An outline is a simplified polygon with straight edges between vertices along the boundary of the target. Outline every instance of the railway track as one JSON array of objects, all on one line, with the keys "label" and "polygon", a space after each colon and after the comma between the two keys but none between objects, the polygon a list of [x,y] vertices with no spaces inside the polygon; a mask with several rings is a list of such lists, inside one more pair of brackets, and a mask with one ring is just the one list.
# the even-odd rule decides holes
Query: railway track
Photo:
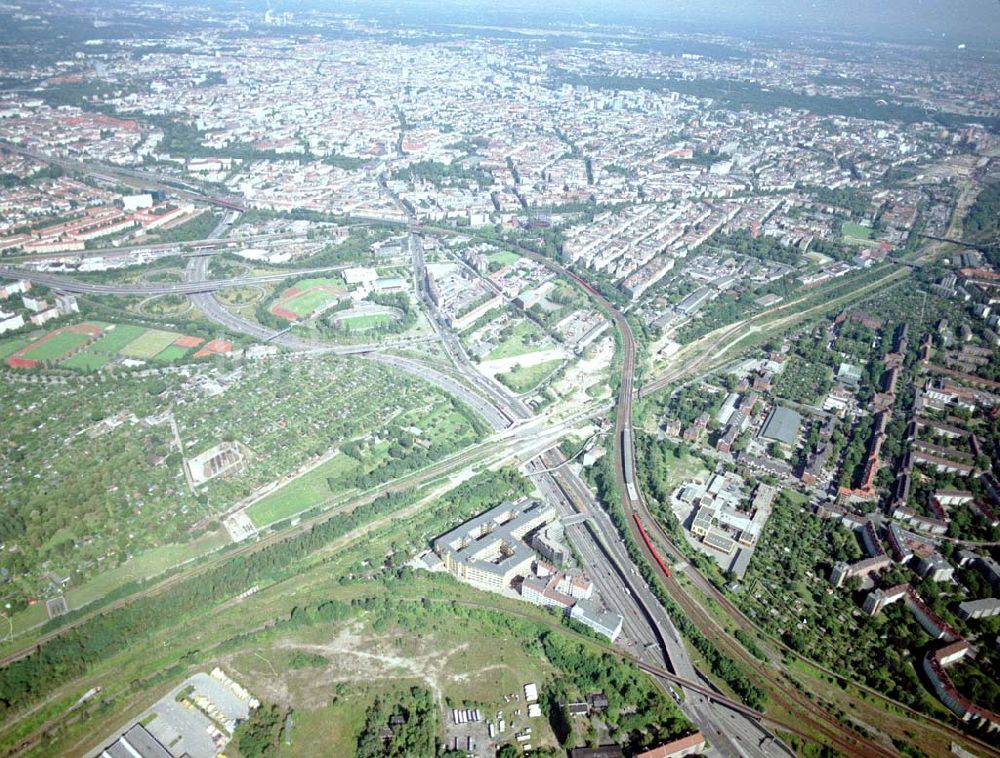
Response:
[{"label": "railway track", "polygon": [[[772,703],[780,709],[781,715],[767,715],[768,720],[786,731],[799,723],[808,723],[815,733],[809,739],[815,739],[816,734],[822,735],[834,746],[849,755],[882,756],[894,756],[897,752],[872,741],[863,739],[847,728],[824,709],[793,686],[789,688],[776,686],[775,673],[730,636],[701,604],[694,600],[673,574],[664,565],[651,539],[647,535],[643,545],[662,572],[661,578],[671,596],[685,614],[718,649],[739,663],[744,670],[751,673],[755,683],[764,690]],[[643,529],[637,514],[632,512],[637,529]],[[650,527],[651,531],[660,532],[654,521]]]},{"label": "railway track", "polygon": [[[736,605],[701,574],[692,567],[687,574],[696,587],[720,606],[731,620],[746,632],[760,637],[783,654],[797,659],[831,677],[840,684],[850,684],[872,697],[916,720],[926,724],[953,740],[964,740],[974,743],[988,755],[1000,755],[997,747],[946,723],[930,717],[903,704],[887,698],[881,693],[822,666],[814,662],[773,637],[747,617]],[[646,512],[651,523],[650,529],[666,548],[673,558],[679,561],[687,561],[678,546],[671,540],[657,520]],[[731,645],[743,660],[760,672],[764,670],[764,664],[747,651],[740,643],[736,642]],[[686,613],[694,613],[694,607],[699,608],[701,617],[711,623],[716,630],[728,636],[719,626],[718,622],[697,603],[687,607],[679,601]],[[679,593],[688,594],[675,577],[671,576],[671,580]],[[800,703],[804,703],[803,698],[797,698]]]},{"label": "railway track", "polygon": [[[720,650],[745,664],[767,685],[766,690],[775,706],[784,707],[788,718],[767,717],[770,722],[796,734],[802,734],[799,724],[807,724],[815,733],[808,738],[814,740],[816,734],[822,735],[833,745],[850,755],[877,755],[894,756],[896,752],[859,736],[789,684],[780,681],[774,672],[767,671],[737,642],[724,633],[720,634],[715,622],[662,565],[668,591],[700,629]],[[518,247],[521,252],[576,282],[613,320],[621,338],[623,356],[616,417],[614,454],[617,483],[633,538],[651,565],[657,565],[657,554],[649,549],[643,540],[634,504],[643,505],[636,485],[631,426],[636,354],[634,336],[624,314],[591,285],[575,273],[537,253]],[[681,369],[685,373],[699,368],[708,361],[723,342],[745,326],[741,324],[723,332],[699,358]],[[630,464],[626,473],[626,457]]]},{"label": "railway track", "polygon": [[[833,745],[849,755],[894,756],[895,752],[860,737],[794,688],[780,681],[774,672],[763,670],[756,659],[747,661],[749,654],[741,645],[726,634],[719,634],[716,624],[667,570],[664,579],[669,593],[695,622],[700,631],[725,653],[749,665],[759,679],[767,684],[766,690],[776,706],[785,707],[788,718],[782,719],[772,715],[767,719],[787,731],[802,734],[799,724],[807,724],[815,733],[807,738],[814,740],[816,734],[822,735]],[[621,338],[622,366],[616,414],[614,456],[617,483],[633,538],[651,565],[657,565],[657,555],[646,546],[639,531],[634,503],[643,504],[636,485],[631,426],[636,354],[634,335],[625,315],[588,282],[565,267],[527,248],[516,246],[520,252],[573,281],[584,290],[614,322]],[[697,369],[710,359],[720,344],[745,326],[741,324],[728,329],[715,340],[702,356],[679,370],[685,373]],[[630,464],[626,473],[626,456]]]},{"label": "railway track", "polygon": [[382,495],[411,489],[476,460],[488,451],[480,445],[468,451],[434,465],[416,474],[382,486],[347,503],[305,520],[291,529],[272,533],[211,558],[187,570],[166,578],[151,587],[90,611],[50,632],[40,635],[32,643],[0,657],[0,666],[5,666],[34,652],[47,642],[81,625],[95,616],[125,607],[140,598],[161,594],[184,580],[197,576],[231,559],[257,552],[277,543],[299,536],[315,526],[373,501]]}]

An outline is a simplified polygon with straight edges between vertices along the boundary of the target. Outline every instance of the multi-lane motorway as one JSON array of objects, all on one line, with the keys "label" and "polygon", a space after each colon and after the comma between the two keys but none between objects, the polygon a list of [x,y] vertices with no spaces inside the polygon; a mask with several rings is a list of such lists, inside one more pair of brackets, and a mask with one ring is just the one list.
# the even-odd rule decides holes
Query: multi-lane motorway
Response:
[{"label": "multi-lane motorway", "polygon": [[[627,647],[638,658],[691,681],[697,681],[699,677],[676,630],[662,606],[639,576],[610,518],[571,466],[559,466],[565,459],[556,448],[525,464],[525,470],[545,498],[556,506],[562,516],[570,517],[565,532],[582,559],[599,593],[609,608],[623,617],[623,635]],[[715,746],[725,755],[762,756],[775,754],[776,741],[757,721],[681,686],[686,714],[706,732]],[[417,290],[450,358],[465,378],[513,423],[530,417],[531,412],[521,401],[496,382],[475,369],[453,331],[446,327],[424,286],[425,267],[420,237],[411,233],[409,242]],[[661,677],[661,684],[669,689],[669,682]],[[583,522],[572,516],[584,516]]]},{"label": "multi-lane motorway", "polygon": [[[412,346],[413,340],[390,344],[347,346],[302,338],[290,333],[273,330],[227,311],[213,293],[222,286],[234,286],[266,280],[259,277],[215,281],[208,279],[209,254],[190,257],[182,282],[159,285],[111,285],[83,282],[68,276],[42,275],[9,268],[0,273],[11,278],[29,277],[41,284],[72,292],[128,295],[187,294],[202,314],[232,331],[291,349],[349,354],[356,353],[423,378],[466,403],[497,430],[524,425],[526,442],[530,444],[534,426],[525,422],[534,417],[531,411],[505,388],[475,370],[453,332],[445,326],[428,298],[424,300],[435,332],[454,367],[454,374],[415,359],[385,352],[388,348]],[[607,514],[571,466],[558,466],[565,459],[554,449],[526,463],[526,470],[541,491],[564,515],[582,515],[586,520],[573,522],[566,530],[609,608],[623,616],[624,641],[631,652],[654,669],[664,669],[692,682],[700,678],[666,612],[639,577]],[[762,756],[774,754],[774,742],[755,719],[681,685],[686,714],[707,733],[715,746],[726,755]],[[410,235],[410,246],[416,270],[423,271],[422,248],[416,235]],[[221,222],[212,235],[217,238],[227,231]],[[267,282],[286,277],[287,273],[266,278]],[[666,689],[669,679],[661,677],[660,681]],[[421,275],[418,291],[423,292]]]},{"label": "multi-lane motorway", "polygon": [[[410,247],[417,287],[441,345],[454,368],[443,369],[420,360],[387,353],[386,349],[410,347],[413,339],[390,344],[347,346],[305,339],[286,331],[276,331],[228,312],[213,294],[217,289],[283,279],[287,274],[213,281],[208,279],[209,248],[201,247],[190,260],[182,282],[123,285],[91,283],[69,277],[0,268],[0,278],[28,278],[54,288],[77,293],[131,295],[186,294],[202,314],[230,330],[294,350],[356,353],[426,379],[469,405],[495,429],[524,429],[525,449],[532,449],[530,436],[538,432],[529,409],[503,387],[479,373],[469,361],[453,331],[444,325],[424,292],[422,248],[416,235],[410,234]],[[607,606],[623,616],[626,646],[666,688],[672,679],[664,669],[688,683],[704,680],[692,664],[684,646],[666,611],[639,575],[611,519],[586,486],[557,449],[549,449],[524,466],[542,494],[568,518],[566,530]],[[560,276],[576,282],[613,320],[621,341],[622,366],[615,418],[614,462],[625,513],[646,519],[661,541],[667,538],[649,516],[637,485],[631,428],[636,352],[632,331],[623,313],[574,272],[521,246],[519,252],[544,264]],[[685,696],[683,709],[705,732],[712,745],[723,755],[766,756],[788,751],[745,709],[733,709],[723,697],[708,697],[711,687],[679,685]],[[149,188],[167,189],[176,195],[239,211],[244,207],[240,199],[210,196],[197,186],[145,173],[34,154],[16,146],[3,147],[79,171]],[[825,735],[830,742],[849,752],[885,753],[881,746],[869,745],[815,704],[792,694],[775,706],[795,705],[802,724],[789,723],[787,714],[781,727],[802,735],[802,729]],[[685,601],[699,627],[713,623],[673,577],[666,578],[672,593]],[[774,672],[761,674],[782,697],[791,687]],[[210,238],[221,243],[228,225],[221,221]],[[633,536],[652,564],[654,557],[636,532]],[[688,365],[684,371],[661,380],[661,385],[694,368]],[[725,632],[713,636],[720,644],[728,642]],[[694,576],[697,585],[703,587],[703,577]],[[317,273],[338,267],[311,270]]]},{"label": "multi-lane motorway", "polygon": [[[181,282],[162,282],[139,284],[124,284],[91,282],[60,274],[39,273],[29,269],[17,268],[0,268],[0,278],[11,279],[28,279],[37,284],[61,291],[80,294],[153,296],[154,295],[186,295],[216,291],[220,289],[248,286],[264,283],[282,281],[293,275],[301,275],[325,273],[342,270],[345,266],[337,266],[299,270],[254,276],[212,280],[206,279],[191,279]],[[191,259],[196,261],[209,259],[207,255]]]}]

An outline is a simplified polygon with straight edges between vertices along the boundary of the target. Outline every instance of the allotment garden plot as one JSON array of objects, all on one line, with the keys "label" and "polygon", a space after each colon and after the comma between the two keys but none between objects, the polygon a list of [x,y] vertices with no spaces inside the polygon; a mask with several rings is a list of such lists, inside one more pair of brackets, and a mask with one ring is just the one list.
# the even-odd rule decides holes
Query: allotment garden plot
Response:
[{"label": "allotment garden plot", "polygon": [[470,412],[424,382],[370,362],[345,360],[329,356],[248,366],[208,408],[198,405],[176,409],[186,457],[193,457],[228,439],[239,444],[247,452],[240,476],[218,477],[202,486],[211,510],[218,511],[267,487],[272,490],[252,505],[248,513],[258,527],[328,502],[333,498],[395,478],[447,455],[480,438],[480,425]]},{"label": "allotment garden plot", "polygon": [[[251,514],[258,523],[270,523],[422,468],[480,439],[484,431],[471,412],[420,380],[371,362],[321,356],[247,364],[228,374],[213,364],[191,377],[174,374],[143,378],[126,374],[112,382],[87,382],[70,378],[55,393],[46,385],[0,379],[5,385],[0,414],[0,475],[4,481],[5,518],[0,521],[0,567],[16,568],[18,577],[5,595],[17,613],[27,610],[27,598],[47,599],[101,578],[130,559],[169,545],[190,546],[201,534],[222,534],[218,519],[265,486],[274,489]],[[238,465],[214,467],[208,481],[189,480],[186,461],[213,449],[239,451]],[[45,571],[69,578],[64,587],[54,586]],[[108,592],[132,575],[123,572],[106,584]]]}]

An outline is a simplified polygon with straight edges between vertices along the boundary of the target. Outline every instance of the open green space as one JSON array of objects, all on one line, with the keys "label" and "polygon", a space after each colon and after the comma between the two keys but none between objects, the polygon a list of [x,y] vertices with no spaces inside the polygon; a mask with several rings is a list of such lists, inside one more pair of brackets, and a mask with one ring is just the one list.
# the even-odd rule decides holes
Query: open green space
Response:
[{"label": "open green space", "polygon": [[508,266],[517,262],[522,257],[513,252],[504,250],[491,253],[487,256],[488,262],[498,264],[501,266]]},{"label": "open green space", "polygon": [[873,233],[871,227],[849,222],[845,222],[842,227],[843,240],[848,243],[861,245],[867,244],[871,241]]},{"label": "open green space", "polygon": [[491,360],[514,357],[544,349],[545,335],[531,321],[521,319],[515,321],[501,331],[499,344],[486,356],[486,360]]},{"label": "open green space", "polygon": [[48,619],[48,615],[45,603],[41,601],[36,601],[33,605],[29,605],[23,610],[13,614],[10,627],[3,631],[11,631],[16,635],[43,623]]},{"label": "open green space", "polygon": [[92,338],[88,335],[76,333],[68,330],[63,330],[43,342],[37,343],[22,355],[27,359],[43,361],[50,361],[55,359],[69,351],[82,345]]},{"label": "open green space", "polygon": [[326,287],[343,291],[344,289],[344,281],[338,277],[318,277],[304,279],[294,283],[292,286],[302,291],[317,287]]},{"label": "open green space", "polygon": [[[146,328],[128,324],[110,325],[105,329],[100,337],[82,350],[59,364],[62,367],[77,369],[85,371],[92,371],[100,369],[122,350],[141,337],[147,332]],[[179,335],[173,334],[174,340]]]},{"label": "open green space", "polygon": [[214,532],[207,532],[188,543],[163,545],[144,552],[120,565],[102,573],[78,587],[71,588],[66,593],[67,601],[71,609],[76,609],[101,598],[119,587],[133,581],[140,581],[157,576],[170,569],[222,547],[229,542],[228,534],[224,530],[220,529]]},{"label": "open green space", "polygon": [[393,321],[392,316],[384,313],[377,313],[375,314],[365,314],[338,319],[339,323],[352,330],[361,331],[372,329],[389,324]]},{"label": "open green space", "polygon": [[170,345],[180,336],[176,333],[162,330],[151,329],[146,331],[123,348],[118,351],[123,356],[139,359],[151,359]]},{"label": "open green space", "polygon": [[326,304],[337,299],[337,296],[329,292],[320,289],[317,289],[301,294],[281,303],[281,307],[286,309],[301,317],[305,317]]},{"label": "open green space", "polygon": [[184,358],[188,353],[190,349],[171,344],[155,355],[154,360],[167,362]]},{"label": "open green space", "polygon": [[145,328],[128,324],[118,324],[106,329],[98,339],[88,347],[86,352],[102,353],[112,355],[117,353],[145,332]]},{"label": "open green space", "polygon": [[[578,699],[587,692],[604,691],[612,703],[604,718],[616,739],[644,747],[687,732],[692,727],[662,690],[633,666],[610,655],[605,644],[569,634],[562,621],[544,609],[472,589],[450,578],[398,567],[436,535],[496,502],[525,493],[528,485],[514,471],[483,473],[448,493],[419,504],[420,492],[393,496],[365,507],[360,513],[335,517],[313,530],[181,580],[167,592],[140,597],[134,604],[86,621],[63,641],[50,642],[45,656],[33,656],[0,673],[0,692],[28,705],[47,697],[57,707],[3,712],[0,750],[65,711],[85,690],[99,685],[109,696],[87,707],[30,756],[64,754],[70,745],[90,747],[192,673],[220,666],[267,703],[270,692],[284,692],[280,706],[292,709],[294,725],[282,755],[364,755],[384,721],[381,708],[409,707],[421,690],[434,693],[434,709],[416,709],[406,732],[421,741],[440,735],[440,709],[449,705],[505,709],[511,742],[514,730],[531,725],[534,745],[554,745],[568,738],[583,745],[587,734],[570,735],[561,719],[515,715],[503,695],[519,694],[527,681],[538,684],[543,703]],[[248,584],[260,590],[234,607],[229,600]],[[33,689],[27,701],[16,697],[29,673]],[[415,747],[413,755],[433,755],[433,751]],[[372,555],[388,555],[386,562],[370,562]]]},{"label": "open green space", "polygon": [[26,338],[17,337],[0,342],[0,360],[4,359],[26,346],[29,342]]},{"label": "open green space", "polygon": [[341,278],[311,278],[302,280],[291,285],[300,292],[286,298],[280,295],[275,306],[294,313],[300,317],[305,317],[339,298],[345,291]]},{"label": "open green space", "polygon": [[506,386],[517,393],[524,393],[533,389],[562,363],[561,358],[526,367],[517,366],[510,371],[499,374],[496,378]]},{"label": "open green space", "polygon": [[340,453],[258,501],[248,508],[247,512],[256,527],[260,528],[318,505],[343,492],[336,493],[331,489],[330,482],[340,480],[344,475],[357,470],[360,465],[356,459]]},{"label": "open green space", "polygon": [[[127,374],[97,386],[71,377],[56,393],[46,384],[10,383],[0,407],[0,447],[20,463],[5,470],[4,518],[0,520],[0,565],[17,577],[4,584],[0,604],[10,602],[16,614],[26,609],[31,598],[44,597],[50,582],[44,572],[52,570],[71,577],[70,587],[81,587],[134,556],[143,556],[167,543],[187,544],[194,524],[205,522],[337,448],[342,455],[261,502],[251,516],[260,524],[270,522],[424,468],[478,441],[487,430],[468,410],[423,381],[370,362],[319,356],[246,365],[225,393],[209,396],[174,374],[146,378]],[[248,455],[240,472],[208,481],[194,495],[187,486],[168,415],[172,410],[186,454],[193,457],[227,439],[240,440]],[[225,369],[206,367],[208,375],[218,378]],[[88,353],[88,361],[106,360],[106,355]]]},{"label": "open green space", "polygon": [[107,354],[94,351],[90,347],[60,362],[59,366],[63,368],[68,368],[77,369],[85,371],[93,371],[101,368],[109,361],[111,356]]}]

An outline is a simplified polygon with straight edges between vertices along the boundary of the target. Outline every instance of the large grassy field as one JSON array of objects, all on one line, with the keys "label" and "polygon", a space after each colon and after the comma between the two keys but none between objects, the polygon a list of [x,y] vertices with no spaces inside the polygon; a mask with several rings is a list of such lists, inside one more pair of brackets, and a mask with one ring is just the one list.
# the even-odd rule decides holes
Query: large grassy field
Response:
[{"label": "large grassy field", "polygon": [[171,344],[154,356],[154,360],[166,362],[183,358],[188,354],[190,349]]},{"label": "large grassy field", "polygon": [[221,529],[213,533],[207,533],[189,543],[164,545],[142,553],[117,567],[104,572],[78,587],[70,589],[66,594],[71,609],[75,609],[101,598],[126,583],[157,576],[176,566],[222,547],[229,542],[228,534]]},{"label": "large grassy field", "polygon": [[521,258],[518,254],[508,251],[499,251],[494,253],[489,254],[487,258],[490,263],[498,263],[502,266],[507,266],[517,262]]},{"label": "large grassy field", "polygon": [[190,352],[190,348],[183,348],[172,344],[181,335],[164,330],[150,330],[140,326],[125,324],[119,324],[105,330],[99,338],[79,352],[60,363],[61,367],[92,371],[100,369],[118,354],[127,357],[168,361],[182,358]]},{"label": "large grassy field", "polygon": [[348,317],[338,321],[348,328],[355,331],[362,331],[371,329],[392,323],[393,318],[387,314],[381,313],[375,314],[367,314]]},{"label": "large grassy field", "polygon": [[871,241],[873,232],[870,227],[848,222],[842,225],[843,238],[844,242],[851,244],[866,245]]},{"label": "large grassy field", "polygon": [[86,371],[93,371],[101,368],[109,361],[111,356],[101,353],[95,352],[88,348],[59,363],[60,368],[71,368]]},{"label": "large grassy field", "polygon": [[45,341],[33,347],[23,354],[23,357],[33,360],[50,361],[55,359],[67,352],[84,344],[91,338],[86,334],[80,334],[67,330],[63,330]]},{"label": "large grassy field", "polygon": [[282,303],[282,307],[292,312],[301,317],[307,316],[328,303],[337,299],[337,296],[322,289],[314,289],[293,298]]},{"label": "large grassy field", "polygon": [[119,324],[105,330],[102,335],[86,350],[111,355],[115,354],[144,333],[145,328],[128,324]]},{"label": "large grassy field", "polygon": [[359,465],[355,459],[343,454],[337,454],[333,458],[294,480],[255,503],[247,511],[255,526],[259,528],[294,515],[344,493],[340,492],[334,493],[329,486],[328,479],[337,480],[345,474],[355,471]]},{"label": "large grassy field", "polygon": [[0,360],[4,359],[26,346],[28,344],[28,340],[20,337],[16,337],[2,342],[0,342]]},{"label": "large grassy field", "polygon": [[528,353],[535,352],[542,349],[541,345],[532,343],[544,340],[544,334],[532,323],[524,319],[515,323],[509,335],[486,356],[486,360],[491,360],[514,357]]},{"label": "large grassy field", "polygon": [[332,278],[314,278],[301,281],[293,285],[300,293],[278,301],[276,307],[289,311],[300,317],[304,317],[336,300],[343,294],[344,290],[341,280]]},{"label": "large grassy field", "polygon": [[561,359],[556,359],[527,367],[517,367],[510,371],[497,375],[497,379],[515,392],[520,393],[528,392],[535,387],[562,363]]},{"label": "large grassy field", "polygon": [[118,351],[123,356],[139,359],[151,359],[174,342],[179,337],[177,333],[160,330],[150,329]]}]

